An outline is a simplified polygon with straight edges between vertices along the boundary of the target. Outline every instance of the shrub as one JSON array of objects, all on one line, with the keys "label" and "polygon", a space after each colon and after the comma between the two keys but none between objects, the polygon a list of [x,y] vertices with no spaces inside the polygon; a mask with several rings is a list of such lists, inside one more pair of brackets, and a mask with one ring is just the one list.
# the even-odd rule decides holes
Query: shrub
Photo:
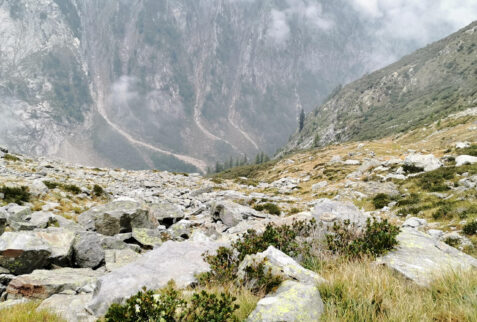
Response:
[{"label": "shrub", "polygon": [[254,209],[258,211],[261,211],[266,210],[268,213],[276,215],[280,215],[281,213],[281,209],[276,204],[272,203],[267,203],[263,204],[254,206]]},{"label": "shrub", "polygon": [[235,302],[236,298],[226,293],[222,293],[218,296],[214,294],[210,294],[205,291],[198,293],[194,293],[191,298],[187,298],[171,284],[156,294],[152,291],[145,288],[127,300],[125,304],[112,304],[104,318],[106,322],[139,322],[162,321],[168,322],[181,321],[197,321],[201,322],[210,321],[222,322],[231,321],[237,321],[233,313],[240,307]]},{"label": "shrub", "polygon": [[428,172],[419,176],[418,185],[422,188],[428,191],[433,192],[440,192],[450,190],[449,186],[446,184],[445,180],[450,180],[454,178],[455,174],[455,167],[451,167],[443,168],[445,167],[432,171]]},{"label": "shrub", "polygon": [[185,321],[204,322],[217,321],[215,322],[230,321],[237,321],[236,316],[235,318],[234,313],[239,307],[239,305],[235,304],[236,298],[222,292],[219,297],[214,294],[210,294],[204,291],[193,295],[189,305],[187,306],[187,310],[182,314],[180,320]]},{"label": "shrub", "polygon": [[410,196],[400,200],[397,202],[397,206],[403,206],[416,204],[420,202],[420,198],[418,194],[415,193],[411,193]]},{"label": "shrub", "polygon": [[245,270],[245,280],[241,282],[255,294],[267,294],[275,289],[283,282],[283,278],[280,276],[273,275],[270,267],[266,268],[265,259],[259,263],[255,263],[246,267]]},{"label": "shrub", "polygon": [[373,204],[376,210],[377,209],[381,209],[388,205],[391,201],[391,197],[389,195],[382,193],[378,193],[373,199]]},{"label": "shrub", "polygon": [[57,188],[60,184],[56,182],[53,182],[45,180],[44,182],[43,180],[43,182],[48,189],[53,189]]},{"label": "shrub", "polygon": [[403,167],[404,172],[407,173],[416,173],[423,172],[424,170],[423,168],[419,167],[417,167],[413,165],[404,164]]},{"label": "shrub", "polygon": [[9,161],[13,161],[15,162],[20,160],[19,158],[13,155],[9,154],[5,154],[3,157],[4,159]]},{"label": "shrub", "polygon": [[10,187],[4,186],[0,188],[0,194],[1,192],[4,196],[3,198],[5,202],[10,203],[16,203],[21,205],[24,202],[29,202],[30,198],[30,194],[28,191],[28,187],[23,186],[19,187]]},{"label": "shrub", "polygon": [[93,188],[93,193],[94,195],[99,197],[103,195],[104,193],[104,189],[100,186],[96,184],[95,184]]},{"label": "shrub", "polygon": [[65,191],[70,192],[74,194],[78,194],[81,193],[81,189],[78,186],[70,184],[67,184],[62,186]]},{"label": "shrub", "polygon": [[198,275],[199,284],[204,285],[212,283],[224,284],[236,279],[239,264],[247,255],[254,254],[265,251],[270,245],[293,257],[307,257],[311,248],[311,242],[302,239],[310,237],[316,228],[316,220],[308,221],[297,221],[290,225],[277,226],[268,224],[264,232],[260,233],[252,229],[249,230],[230,246],[232,248],[220,247],[215,255],[204,253],[203,257],[206,262],[210,264],[211,271]]},{"label": "shrub", "polygon": [[337,253],[354,258],[362,257],[364,255],[369,255],[373,257],[379,256],[394,248],[398,243],[396,237],[400,231],[398,227],[390,223],[385,218],[381,221],[368,219],[366,224],[366,228],[364,232],[360,232],[354,225],[351,225],[349,221],[345,221],[343,225],[335,223],[332,229],[333,233],[326,236],[328,247],[333,253]]},{"label": "shrub", "polygon": [[477,220],[475,220],[473,221],[468,223],[464,225],[463,230],[464,233],[468,235],[473,235],[477,234]]},{"label": "shrub", "polygon": [[154,292],[145,288],[127,300],[125,304],[112,304],[105,316],[105,322],[125,322],[172,321],[176,321],[175,319],[177,315],[178,308],[185,306],[186,302],[181,298],[181,294],[171,286],[169,286],[160,294],[159,298],[155,298]]}]

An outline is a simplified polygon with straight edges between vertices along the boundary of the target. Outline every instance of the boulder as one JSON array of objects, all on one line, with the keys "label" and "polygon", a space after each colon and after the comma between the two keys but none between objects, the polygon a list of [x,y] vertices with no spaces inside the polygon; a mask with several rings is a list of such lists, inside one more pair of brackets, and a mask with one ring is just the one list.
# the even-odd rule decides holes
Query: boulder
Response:
[{"label": "boulder", "polygon": [[316,285],[305,284],[293,281],[284,281],[274,293],[268,295],[257,303],[256,307],[246,320],[248,322],[268,322],[291,321],[319,321],[321,316],[324,311],[324,305]]},{"label": "boulder", "polygon": [[43,179],[35,179],[29,186],[29,191],[32,195],[37,197],[43,195],[49,191],[48,187],[43,183]]},{"label": "boulder", "polygon": [[81,214],[78,218],[78,222],[87,230],[96,231],[104,235],[112,236],[116,234],[127,232],[131,232],[133,228],[153,228],[153,220],[150,219],[148,212],[140,203],[129,200],[115,200],[113,202],[95,207]]},{"label": "boulder", "polygon": [[94,315],[99,317],[106,313],[107,310],[112,303],[120,303],[127,298],[136,293],[145,285],[150,289],[158,289],[164,287],[172,278],[179,288],[185,287],[196,281],[195,275],[209,270],[209,265],[202,259],[202,254],[206,252],[212,252],[222,245],[212,242],[197,242],[187,241],[181,242],[167,241],[161,246],[147,253],[134,262],[113,271],[99,278],[94,291],[94,295],[92,300],[88,306],[88,310]]},{"label": "boulder", "polygon": [[409,154],[405,159],[403,164],[408,165],[423,169],[423,171],[427,171],[426,172],[435,170],[443,166],[442,162],[432,154],[422,155],[424,154]]},{"label": "boulder", "polygon": [[465,155],[461,155],[455,158],[456,164],[456,166],[460,166],[468,164],[472,164],[477,163],[477,157],[473,156]]},{"label": "boulder", "polygon": [[105,250],[105,256],[106,270],[109,272],[119,268],[137,260],[140,255],[136,252],[130,249],[124,249],[120,250]]},{"label": "boulder", "polygon": [[7,207],[7,221],[9,225],[13,222],[17,222],[24,221],[24,218],[30,215],[31,215],[31,208],[27,206],[22,206],[14,204],[12,204]]},{"label": "boulder", "polygon": [[329,199],[324,198],[316,201],[314,209],[312,211],[312,215],[317,221],[322,222],[327,226],[333,226],[333,222],[343,222],[348,219],[352,225],[353,223],[357,227],[363,227],[366,225],[366,221],[369,217],[360,211],[356,206],[351,203],[347,202],[341,202]]},{"label": "boulder", "polygon": [[164,234],[164,230],[153,229],[141,228],[133,228],[132,233],[132,238],[133,238],[140,244],[145,247],[151,248],[162,245],[162,234]]},{"label": "boulder", "polygon": [[61,268],[54,270],[35,270],[30,274],[18,276],[11,280],[7,288],[8,298],[14,298],[23,297],[35,299],[45,299],[52,295],[67,291],[75,291],[89,284],[93,284],[101,274],[100,272],[85,268]]},{"label": "boulder", "polygon": [[185,217],[185,215],[179,206],[175,204],[169,203],[159,203],[157,204],[152,204],[149,208],[150,214],[153,219],[157,220],[158,223],[166,226],[166,228],[177,222]]},{"label": "boulder", "polygon": [[71,265],[71,261],[73,252],[73,245],[75,238],[75,234],[74,232],[59,228],[50,228],[46,230],[36,231],[32,233],[46,243],[51,251],[49,258],[50,263],[60,266],[67,266]]},{"label": "boulder", "polygon": [[5,229],[7,222],[7,214],[2,210],[0,210],[0,235],[2,235],[5,230]]},{"label": "boulder", "polygon": [[455,145],[456,149],[461,149],[468,148],[472,145],[468,142],[456,142]]},{"label": "boulder", "polygon": [[85,306],[92,299],[92,294],[85,293],[87,294],[67,295],[69,294],[56,294],[50,297],[42,302],[37,309],[37,311],[46,310],[56,314],[66,321],[71,322],[93,322],[97,320],[85,310]]},{"label": "boulder", "polygon": [[407,219],[406,219],[402,226],[404,229],[405,227],[417,229],[418,228],[424,227],[427,225],[427,221],[424,219],[415,217],[411,217]]},{"label": "boulder", "polygon": [[243,280],[245,277],[245,271],[246,267],[256,265],[264,261],[266,271],[267,270],[274,276],[279,276],[285,279],[289,279],[298,281],[302,283],[315,285],[325,281],[322,277],[312,271],[304,268],[300,265],[292,258],[279,250],[270,245],[266,251],[252,255],[247,255],[240,264],[238,270],[238,276],[239,280]]},{"label": "boulder", "polygon": [[397,238],[399,245],[396,249],[377,259],[377,263],[386,265],[395,270],[419,285],[424,286],[428,286],[436,277],[451,270],[468,270],[477,268],[477,259],[470,256],[442,242],[436,240],[430,236],[417,230],[410,228],[404,228]]},{"label": "boulder", "polygon": [[73,245],[74,253],[74,262],[76,266],[84,268],[95,268],[100,266],[104,261],[105,256],[105,252],[102,246],[102,241],[99,235],[93,232],[84,232],[82,233],[78,233],[76,237]]},{"label": "boulder", "polygon": [[322,181],[317,183],[316,183],[312,185],[312,191],[317,191],[324,188],[328,185],[328,182],[326,181]]},{"label": "boulder", "polygon": [[260,215],[255,210],[249,207],[238,204],[229,200],[225,200],[218,203],[213,203],[211,209],[211,214],[212,218],[216,221],[220,220],[225,225],[229,227],[235,226],[242,221],[250,218],[251,217],[264,217]]},{"label": "boulder", "polygon": [[0,237],[0,265],[16,275],[29,273],[36,269],[44,268],[45,266],[49,264],[49,258],[52,253],[52,251],[47,242],[42,239],[37,235],[31,232],[4,232]]}]

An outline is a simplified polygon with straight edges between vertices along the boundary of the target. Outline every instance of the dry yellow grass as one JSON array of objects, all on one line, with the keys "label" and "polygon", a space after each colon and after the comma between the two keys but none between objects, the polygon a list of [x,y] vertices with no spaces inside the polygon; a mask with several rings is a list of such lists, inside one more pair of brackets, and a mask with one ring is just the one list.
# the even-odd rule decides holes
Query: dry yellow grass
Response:
[{"label": "dry yellow grass", "polygon": [[318,286],[325,305],[325,313],[322,319],[324,321],[477,321],[477,273],[473,272],[456,272],[445,275],[434,282],[430,288],[422,288],[407,280],[385,267],[374,265],[369,261],[365,260],[358,262],[349,262],[339,261],[322,267],[319,272],[329,282]]},{"label": "dry yellow grass", "polygon": [[39,306],[39,302],[30,302],[22,304],[17,305],[1,310],[0,311],[0,322],[64,322],[64,320],[56,315],[51,313],[47,311],[36,311],[37,307]]}]

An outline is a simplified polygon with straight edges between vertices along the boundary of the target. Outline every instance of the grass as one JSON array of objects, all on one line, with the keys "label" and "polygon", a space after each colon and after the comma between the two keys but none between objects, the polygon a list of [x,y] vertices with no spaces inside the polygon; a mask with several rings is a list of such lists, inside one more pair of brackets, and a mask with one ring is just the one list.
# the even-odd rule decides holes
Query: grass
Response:
[{"label": "grass", "polygon": [[374,265],[367,259],[359,261],[351,261],[345,262],[341,260],[332,261],[322,267],[319,272],[328,282],[318,286],[325,305],[325,311],[321,321],[477,321],[477,274],[473,272],[452,272],[439,278],[428,288],[422,288],[407,280],[385,267]]},{"label": "grass", "polygon": [[36,311],[36,310],[40,303],[38,302],[29,302],[27,303],[20,304],[1,310],[0,311],[0,321],[11,322],[30,322],[34,321],[37,322],[64,322],[64,320],[57,315],[47,311]]}]

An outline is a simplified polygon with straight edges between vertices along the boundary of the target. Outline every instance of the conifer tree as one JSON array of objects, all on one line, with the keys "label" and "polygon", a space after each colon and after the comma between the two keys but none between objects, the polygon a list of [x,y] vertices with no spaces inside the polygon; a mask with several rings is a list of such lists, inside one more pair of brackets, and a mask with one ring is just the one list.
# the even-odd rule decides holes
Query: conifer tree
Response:
[{"label": "conifer tree", "polygon": [[301,109],[299,117],[299,132],[301,132],[304,126],[305,116],[305,114],[304,109]]}]

